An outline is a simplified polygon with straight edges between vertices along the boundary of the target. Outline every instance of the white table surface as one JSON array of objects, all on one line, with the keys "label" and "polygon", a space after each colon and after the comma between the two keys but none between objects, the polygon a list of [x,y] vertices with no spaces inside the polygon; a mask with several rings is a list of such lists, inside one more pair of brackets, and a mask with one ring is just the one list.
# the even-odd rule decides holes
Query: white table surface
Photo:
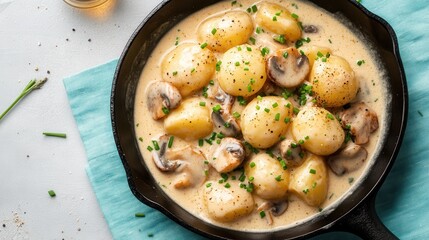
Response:
[{"label": "white table surface", "polygon": [[[60,0],[0,0],[0,112],[7,108],[31,79],[48,77],[48,82],[39,90],[33,92],[17,105],[0,123],[0,239],[108,239],[112,238],[85,171],[87,160],[77,127],[71,112],[62,79],[86,69],[119,57],[130,36],[144,18],[161,0],[124,0],[113,1],[113,8],[105,14],[99,9],[92,11],[74,9]],[[46,131],[67,133],[67,139],[47,137],[41,134]],[[51,188],[58,195],[53,199],[47,194]]]}]

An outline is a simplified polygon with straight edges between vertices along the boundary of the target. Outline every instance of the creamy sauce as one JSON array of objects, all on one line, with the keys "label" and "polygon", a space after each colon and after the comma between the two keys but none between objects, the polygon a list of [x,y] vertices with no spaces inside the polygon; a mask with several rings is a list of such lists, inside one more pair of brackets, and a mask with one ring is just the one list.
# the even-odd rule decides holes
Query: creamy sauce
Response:
[{"label": "creamy sauce", "polygon": [[[181,22],[166,34],[152,53],[141,75],[138,86],[135,104],[135,133],[139,143],[140,150],[147,166],[156,181],[170,198],[192,214],[204,220],[223,227],[237,229],[245,231],[261,231],[269,229],[290,227],[310,219],[316,215],[328,212],[329,207],[336,204],[364,178],[367,169],[371,166],[372,160],[377,153],[384,130],[384,123],[386,119],[385,107],[388,101],[381,67],[377,65],[377,57],[367,44],[364,38],[351,30],[335,16],[307,2],[301,1],[273,1],[282,5],[292,12],[297,14],[302,22],[307,25],[314,25],[318,27],[318,33],[308,34],[303,32],[303,38],[311,38],[309,45],[324,46],[330,48],[332,53],[347,59],[360,83],[360,91],[357,98],[363,101],[377,113],[380,127],[371,137],[370,142],[365,146],[369,154],[365,166],[356,171],[344,175],[340,177],[329,171],[329,188],[326,201],[318,208],[309,206],[293,195],[289,195],[289,207],[283,215],[275,218],[272,225],[268,225],[266,221],[260,217],[255,208],[254,213],[239,220],[228,223],[218,222],[208,217],[202,199],[202,188],[177,189],[172,186],[172,175],[163,173],[157,169],[152,160],[152,154],[146,148],[152,144],[151,140],[156,139],[164,133],[162,120],[155,121],[148,112],[146,104],[146,88],[151,81],[162,81],[161,72],[161,62],[164,56],[174,48],[176,41],[182,42],[194,42],[199,44],[196,33],[196,26],[209,16],[217,13],[234,9],[245,10],[256,2],[251,0],[241,0],[242,7],[236,5],[232,5],[230,1],[220,2],[190,16]],[[174,143],[175,147],[191,144],[207,154],[212,146],[206,144],[202,147],[198,147],[198,141],[186,142],[176,137]],[[216,181],[220,179],[220,175],[211,168],[209,179]],[[210,109],[215,103],[205,99]],[[355,63],[359,60],[366,60],[361,66]],[[255,198],[255,203],[260,203],[261,199]],[[218,58],[220,53],[216,53]]]}]

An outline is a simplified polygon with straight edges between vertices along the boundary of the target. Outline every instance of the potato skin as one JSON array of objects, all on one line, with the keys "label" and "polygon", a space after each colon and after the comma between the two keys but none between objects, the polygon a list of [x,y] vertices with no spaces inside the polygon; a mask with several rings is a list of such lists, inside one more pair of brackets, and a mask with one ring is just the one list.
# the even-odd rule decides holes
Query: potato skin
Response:
[{"label": "potato skin", "polygon": [[258,6],[258,10],[255,17],[256,22],[263,28],[268,30],[276,34],[280,34],[285,36],[287,40],[291,41],[295,41],[301,38],[302,31],[297,21],[287,9],[277,4],[265,2],[261,2]]},{"label": "potato skin", "polygon": [[213,53],[207,48],[201,48],[200,44],[192,43],[185,43],[178,46],[168,53],[163,59],[161,65],[161,72],[163,80],[171,83],[181,92],[182,97],[190,95],[191,93],[200,89],[208,84],[212,77],[215,71],[216,59]]},{"label": "potato skin", "polygon": [[258,92],[263,86],[267,78],[266,71],[265,61],[258,47],[245,44],[230,49],[222,55],[220,68],[217,74],[218,81],[221,88],[227,93],[234,96],[239,96],[248,97]]},{"label": "potato skin", "polygon": [[288,170],[284,170],[278,160],[273,158],[265,153],[260,153],[249,159],[245,165],[245,172],[248,179],[252,177],[253,178],[252,182],[254,185],[254,190],[257,195],[264,199],[269,200],[281,200],[286,197],[289,185],[290,174]]},{"label": "potato skin", "polygon": [[332,154],[340,148],[344,141],[345,135],[344,131],[335,116],[325,109],[320,107],[304,107],[294,119],[292,123],[291,130],[293,136],[296,142],[304,141],[302,145],[305,149],[315,154],[324,156]]},{"label": "potato skin", "polygon": [[189,140],[193,140],[205,137],[211,133],[213,129],[213,125],[211,121],[209,109],[205,106],[200,106],[199,103],[202,100],[199,98],[189,98],[182,102],[180,106],[169,114],[164,121],[164,128],[167,134],[177,136],[183,139]]},{"label": "potato skin", "polygon": [[290,123],[284,119],[288,118],[290,119],[292,115],[292,104],[287,100],[281,97],[271,96],[267,96],[265,97],[259,97],[252,100],[244,109],[241,116],[241,125],[243,137],[245,140],[253,146],[259,148],[269,148],[279,141],[281,136],[284,136]]},{"label": "potato skin", "polygon": [[[325,47],[318,46],[312,45],[305,45],[299,48],[302,50],[308,58],[310,64],[310,68],[311,70],[314,64],[314,63],[317,59],[321,59],[325,57],[330,56],[331,51],[329,48]],[[323,57],[318,56],[318,53],[324,56],[321,56]]]},{"label": "potato skin", "polygon": [[304,163],[293,171],[290,182],[289,188],[291,193],[295,194],[307,203],[308,205],[316,207],[321,205],[326,199],[328,191],[328,187],[329,181],[327,168],[325,162],[323,158],[319,156],[311,154],[308,154]]},{"label": "potato skin", "polygon": [[352,69],[347,61],[341,57],[331,55],[325,62],[320,59],[315,61],[310,73],[309,79],[313,86],[313,90],[316,94],[316,99],[319,105],[325,107],[340,107],[352,101],[356,96],[359,88],[359,84]]},{"label": "potato skin", "polygon": [[211,17],[207,19],[199,25],[198,30],[198,38],[201,43],[207,43],[207,47],[213,51],[224,52],[233,47],[247,42],[252,33],[254,28],[252,19],[246,12],[240,11],[230,11],[221,15]]},{"label": "potato skin", "polygon": [[248,192],[243,188],[240,188],[238,181],[234,181],[228,182],[231,186],[229,188],[225,187],[225,183],[221,184],[216,181],[210,181],[205,184],[203,192],[203,199],[208,211],[209,216],[216,220],[223,222],[230,222],[247,215],[253,211],[254,207],[254,202],[252,194]]}]

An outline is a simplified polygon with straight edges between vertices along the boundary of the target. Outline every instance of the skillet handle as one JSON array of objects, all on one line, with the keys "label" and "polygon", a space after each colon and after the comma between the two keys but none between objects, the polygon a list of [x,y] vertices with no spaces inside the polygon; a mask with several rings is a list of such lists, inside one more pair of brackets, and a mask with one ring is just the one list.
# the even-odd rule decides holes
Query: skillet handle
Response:
[{"label": "skillet handle", "polygon": [[335,225],[332,230],[345,231],[352,233],[358,236],[363,239],[373,239],[394,240],[398,239],[380,220],[375,210],[375,198],[376,194],[371,194],[367,199],[362,202],[353,210],[342,219],[338,221]]}]

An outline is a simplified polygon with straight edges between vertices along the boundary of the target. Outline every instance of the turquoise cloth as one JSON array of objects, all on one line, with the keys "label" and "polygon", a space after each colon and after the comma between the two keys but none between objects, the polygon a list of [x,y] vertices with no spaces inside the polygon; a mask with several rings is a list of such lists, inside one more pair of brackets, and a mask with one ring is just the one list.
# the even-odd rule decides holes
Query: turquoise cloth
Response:
[{"label": "turquoise cloth", "polygon": [[[429,5],[427,0],[404,1],[400,0],[379,0],[375,1],[363,0],[362,4],[371,11],[385,19],[392,25],[398,36],[401,53],[407,76],[410,100],[408,126],[400,153],[385,183],[379,192],[376,203],[376,209],[382,220],[389,229],[402,239],[423,239],[429,237],[429,227],[426,223],[429,218],[429,195],[428,191],[429,177],[429,125],[427,124],[429,112],[425,107],[429,100],[429,85],[426,81],[429,74]],[[64,79],[64,84],[75,119],[85,147],[88,159],[87,173],[112,234],[115,239],[152,239],[196,239],[202,238],[175,223],[156,210],[144,205],[133,196],[129,189],[124,170],[115,146],[110,121],[110,95],[112,79],[118,60],[114,60],[108,63],[101,65]],[[314,239],[347,239],[356,237],[343,233],[331,233]],[[133,215],[138,212],[142,212],[147,215],[143,218],[137,218]]]}]

